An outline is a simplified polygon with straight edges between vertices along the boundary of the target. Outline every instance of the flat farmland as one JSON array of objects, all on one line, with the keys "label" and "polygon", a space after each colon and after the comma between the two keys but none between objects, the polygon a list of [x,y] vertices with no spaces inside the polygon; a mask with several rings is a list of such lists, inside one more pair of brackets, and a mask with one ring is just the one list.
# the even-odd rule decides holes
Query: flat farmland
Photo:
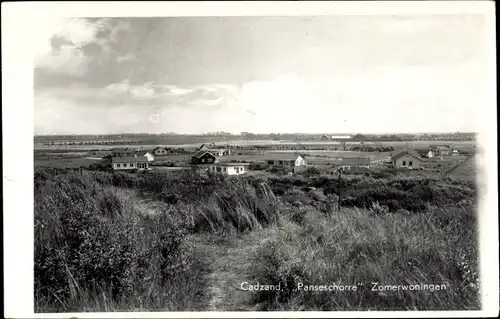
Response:
[{"label": "flat farmland", "polygon": [[[41,143],[35,143],[34,150],[62,150],[69,151],[73,150],[84,151],[88,151],[96,149],[105,150],[116,148],[130,147],[144,149],[151,149],[159,146],[173,148],[181,148],[194,149],[200,146],[203,142],[196,143],[172,144],[147,144],[137,143],[109,145],[97,144],[77,145],[44,145]],[[339,141],[316,141],[274,140],[214,140],[213,142],[218,146],[237,146],[242,147],[282,145],[284,144],[291,145],[314,146],[320,146],[331,147],[340,145]],[[472,148],[476,143],[472,141],[381,141],[379,142],[364,142],[365,145],[375,145],[392,146],[396,148],[411,147],[420,148],[424,148],[430,145],[445,144],[455,147]],[[361,141],[347,141],[346,145],[359,145]]]},{"label": "flat farmland", "polygon": [[68,168],[77,168],[81,166],[87,167],[92,164],[100,162],[100,159],[92,159],[83,157],[77,158],[54,158],[50,159],[44,158],[39,158],[35,157],[34,162],[34,167],[41,166],[45,167]]}]

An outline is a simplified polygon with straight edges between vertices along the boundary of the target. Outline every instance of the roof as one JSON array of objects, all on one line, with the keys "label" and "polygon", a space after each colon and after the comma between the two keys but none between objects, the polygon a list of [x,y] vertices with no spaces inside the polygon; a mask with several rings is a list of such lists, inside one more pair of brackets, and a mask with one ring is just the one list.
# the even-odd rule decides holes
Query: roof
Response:
[{"label": "roof", "polygon": [[205,149],[209,148],[205,145],[207,144],[203,144],[197,149],[200,150],[201,150],[205,148]]},{"label": "roof", "polygon": [[342,158],[342,164],[340,165],[369,165],[370,163],[370,158],[366,157],[368,158],[355,157],[351,158],[344,157],[346,158]]},{"label": "roof", "polygon": [[404,149],[392,156],[391,155],[391,160],[394,161],[402,157],[403,156],[408,154],[409,155],[420,160],[422,160],[421,159],[418,154],[418,153],[413,150],[410,150]]},{"label": "roof", "polygon": [[192,155],[192,157],[199,158],[201,158],[203,155],[208,154],[211,156],[213,156],[209,151],[205,150],[202,150],[198,151]]},{"label": "roof", "polygon": [[122,148],[118,147],[120,148],[114,148],[110,151],[119,152],[133,152],[133,149],[126,147],[120,147]]},{"label": "roof", "polygon": [[156,146],[158,147],[155,147],[152,151],[159,149],[165,149],[167,148],[160,146]]},{"label": "roof", "polygon": [[250,163],[246,163],[230,162],[217,162],[211,165],[222,166],[245,166],[250,165]]},{"label": "roof", "polygon": [[112,163],[129,163],[144,162],[148,162],[147,158],[143,157],[112,157],[111,159]]}]

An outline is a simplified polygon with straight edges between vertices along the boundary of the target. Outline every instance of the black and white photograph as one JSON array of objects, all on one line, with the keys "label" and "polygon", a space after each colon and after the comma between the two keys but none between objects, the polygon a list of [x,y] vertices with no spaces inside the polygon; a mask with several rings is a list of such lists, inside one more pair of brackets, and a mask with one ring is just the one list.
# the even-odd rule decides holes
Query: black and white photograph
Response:
[{"label": "black and white photograph", "polygon": [[[21,108],[32,115],[27,145],[9,134],[7,172],[23,170],[29,181],[23,190],[33,195],[22,223],[30,226],[29,243],[31,295],[27,297],[35,315],[94,313],[124,313],[136,317],[144,313],[217,315],[221,312],[272,315],[280,312],[355,313],[486,310],[486,297],[497,301],[492,315],[498,314],[498,222],[497,190],[488,181],[497,179],[495,91],[494,37],[491,20],[494,4],[482,10],[454,10],[445,4],[441,13],[408,10],[368,14],[353,2],[349,12],[288,10],[286,1],[282,11],[245,12],[243,3],[232,3],[241,13],[169,14],[159,1],[149,16],[128,11],[96,11],[95,15],[75,16],[78,7],[64,15],[41,15],[30,28],[31,90],[26,91],[33,103]],[[20,180],[4,172],[4,187]],[[4,195],[13,216],[16,211],[12,196]],[[33,144],[33,156],[22,151]],[[28,163],[14,165],[21,156]],[[3,112],[16,106],[3,104]],[[21,193],[15,202],[26,202]],[[484,267],[494,271],[488,278]]]}]

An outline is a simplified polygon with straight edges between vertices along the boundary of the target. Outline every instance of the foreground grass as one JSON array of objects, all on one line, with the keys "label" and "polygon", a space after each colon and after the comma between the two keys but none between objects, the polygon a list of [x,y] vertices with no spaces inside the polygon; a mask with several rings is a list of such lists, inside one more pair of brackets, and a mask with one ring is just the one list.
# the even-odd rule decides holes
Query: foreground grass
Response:
[{"label": "foreground grass", "polygon": [[[175,311],[204,309],[209,302],[207,295],[206,272],[211,269],[206,263],[205,252],[194,245],[197,233],[240,231],[261,228],[275,219],[277,201],[266,187],[254,188],[241,181],[212,181],[219,186],[215,189],[210,185],[200,185],[209,189],[196,191],[184,202],[172,201],[173,194],[167,191],[168,187],[161,185],[158,192],[160,204],[151,209],[138,200],[138,181],[130,181],[130,187],[113,187],[113,176],[85,172],[81,175],[75,172],[54,170],[41,170],[35,174],[35,308],[38,312],[96,311]],[[155,184],[148,186],[154,190]]]},{"label": "foreground grass", "polygon": [[[37,312],[100,311],[265,310],[394,310],[398,309],[439,310],[476,309],[478,305],[475,198],[475,189],[472,183],[446,179],[400,176],[384,178],[348,177],[340,183],[336,178],[326,176],[226,179],[215,176],[205,178],[189,172],[148,176],[94,172],[77,173],[66,170],[38,169],[35,174],[35,308]],[[439,291],[370,291],[372,281],[387,285],[422,284],[445,284],[448,289]],[[297,291],[298,283],[305,285],[358,285],[359,291],[353,292]],[[243,281],[280,285],[281,291],[241,292],[240,285]],[[344,197],[340,211],[335,205],[340,192]]]},{"label": "foreground grass", "polygon": [[[253,280],[262,284],[281,285],[283,291],[263,291],[254,295],[254,302],[264,310],[441,310],[479,309],[477,264],[477,254],[475,242],[474,209],[467,205],[443,209],[447,212],[430,212],[426,214],[388,214],[381,216],[367,210],[349,209],[325,215],[315,210],[306,211],[300,223],[294,222],[291,215],[285,215],[280,219],[278,236],[262,248],[253,261],[254,269]],[[438,291],[372,291],[373,284],[390,285],[444,284],[447,289]],[[356,292],[309,291],[297,290],[299,283],[305,285],[355,285],[359,288]]]},{"label": "foreground grass", "polygon": [[57,175],[35,186],[35,309],[40,312],[101,311],[133,311],[156,310],[172,311],[196,308],[198,300],[202,299],[204,288],[203,260],[199,258],[188,237],[189,224],[173,211],[165,208],[153,216],[142,214],[135,210],[133,192],[100,185],[94,182],[91,176],[70,175]]}]

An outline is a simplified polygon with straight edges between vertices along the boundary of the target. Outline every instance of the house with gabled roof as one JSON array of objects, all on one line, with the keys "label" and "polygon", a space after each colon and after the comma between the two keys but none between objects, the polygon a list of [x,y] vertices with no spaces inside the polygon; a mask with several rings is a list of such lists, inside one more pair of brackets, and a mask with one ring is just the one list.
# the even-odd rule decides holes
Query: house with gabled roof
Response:
[{"label": "house with gabled roof", "polygon": [[421,159],[418,153],[413,150],[409,149],[404,149],[399,152],[391,156],[391,163],[392,161],[394,168],[399,168],[420,169],[423,159]]},{"label": "house with gabled roof", "polygon": [[113,170],[121,170],[142,171],[151,170],[149,161],[148,161],[147,157],[143,156],[136,157],[134,156],[131,157],[127,156],[117,156],[111,158],[111,162]]},{"label": "house with gabled roof", "polygon": [[266,163],[269,165],[280,166],[288,166],[292,167],[307,166],[307,159],[306,161],[304,154],[283,153],[284,154],[280,154],[279,158],[267,159],[266,158]]},{"label": "house with gabled roof", "polygon": [[206,150],[200,150],[198,151],[192,155],[191,162],[192,164],[197,165],[207,164],[211,164],[216,162],[216,157],[210,152]]},{"label": "house with gabled roof", "polygon": [[249,163],[244,163],[224,162],[217,162],[209,166],[208,171],[212,173],[219,173],[225,175],[240,175],[245,174],[248,170]]}]

